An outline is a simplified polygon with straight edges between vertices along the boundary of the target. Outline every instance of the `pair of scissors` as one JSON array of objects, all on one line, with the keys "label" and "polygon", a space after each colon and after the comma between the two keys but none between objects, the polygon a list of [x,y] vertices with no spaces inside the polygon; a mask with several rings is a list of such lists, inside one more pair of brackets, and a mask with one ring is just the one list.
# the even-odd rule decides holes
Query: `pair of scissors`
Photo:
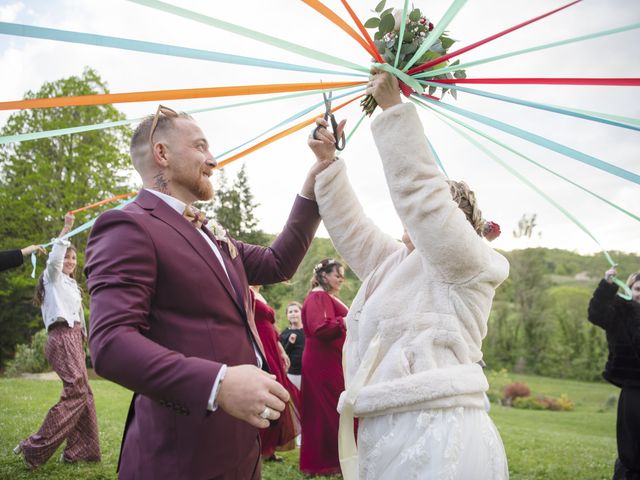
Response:
[{"label": "pair of scissors", "polygon": [[[332,91],[330,91],[328,95],[323,90],[322,94],[324,99],[325,107],[324,119],[330,121],[334,136],[336,139],[335,144],[336,150],[341,151],[345,148],[345,136],[343,131],[339,139],[337,133],[337,128],[338,124],[331,110],[332,98]],[[313,138],[317,139],[316,133],[319,129],[326,128],[322,126],[317,126],[313,132]]]}]

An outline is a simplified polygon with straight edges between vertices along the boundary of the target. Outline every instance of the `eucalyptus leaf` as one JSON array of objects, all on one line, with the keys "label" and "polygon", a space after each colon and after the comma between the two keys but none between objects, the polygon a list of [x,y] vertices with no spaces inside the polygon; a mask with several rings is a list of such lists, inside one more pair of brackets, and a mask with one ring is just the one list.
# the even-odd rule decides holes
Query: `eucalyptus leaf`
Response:
[{"label": "eucalyptus leaf", "polygon": [[378,27],[380,23],[380,19],[376,17],[371,17],[373,18],[369,18],[364,24],[364,27],[372,29],[373,28],[378,28]]},{"label": "eucalyptus leaf", "polygon": [[445,53],[445,49],[442,47],[442,43],[439,41],[438,41],[432,45],[429,49],[429,51],[434,52],[435,52],[441,55],[441,54]]},{"label": "eucalyptus leaf", "polygon": [[[374,35],[374,40],[377,41],[382,41],[383,36],[384,38],[384,33],[380,31],[376,31]],[[384,41],[383,44],[384,46]],[[380,50],[379,48],[378,50]]]},{"label": "eucalyptus leaf", "polygon": [[433,86],[429,86],[428,93],[429,95],[433,95],[436,92],[437,88],[438,87]]},{"label": "eucalyptus leaf", "polygon": [[450,66],[454,66],[459,64],[460,62],[460,60],[458,59],[456,60],[450,64]]},{"label": "eucalyptus leaf", "polygon": [[385,14],[381,19],[379,27],[379,33],[380,31],[383,35],[392,31],[393,31],[395,24],[395,20],[392,14]]},{"label": "eucalyptus leaf", "polygon": [[375,7],[375,11],[379,13],[383,10],[386,3],[386,0],[382,0],[382,1],[378,3],[379,4]]},{"label": "eucalyptus leaf", "polygon": [[457,41],[448,37],[441,36],[440,38],[442,47],[443,48],[446,50],[450,48],[450,47]]},{"label": "eucalyptus leaf", "polygon": [[421,12],[420,10],[416,8],[417,9],[412,10],[409,15],[409,19],[414,22],[418,22],[420,20],[421,16]]},{"label": "eucalyptus leaf", "polygon": [[457,91],[452,89],[451,88],[450,93],[453,97],[453,98],[457,100]]},{"label": "eucalyptus leaf", "polygon": [[407,30],[404,32],[403,41],[403,42],[408,43],[412,41],[413,39],[413,33]]},{"label": "eucalyptus leaf", "polygon": [[388,14],[392,14],[393,10],[394,10],[393,8],[389,8],[382,12],[380,15],[381,18],[386,15]]}]

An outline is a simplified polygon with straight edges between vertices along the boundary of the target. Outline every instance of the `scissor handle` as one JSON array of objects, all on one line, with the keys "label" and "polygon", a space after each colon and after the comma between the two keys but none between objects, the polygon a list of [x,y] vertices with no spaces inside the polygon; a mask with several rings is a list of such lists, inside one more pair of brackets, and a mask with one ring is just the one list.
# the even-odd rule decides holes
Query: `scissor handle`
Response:
[{"label": "scissor handle", "polygon": [[345,148],[346,141],[344,132],[343,131],[339,138],[337,136],[337,128],[338,126],[334,116],[331,112],[329,115],[334,136],[336,139],[335,144],[336,150],[341,151]]}]

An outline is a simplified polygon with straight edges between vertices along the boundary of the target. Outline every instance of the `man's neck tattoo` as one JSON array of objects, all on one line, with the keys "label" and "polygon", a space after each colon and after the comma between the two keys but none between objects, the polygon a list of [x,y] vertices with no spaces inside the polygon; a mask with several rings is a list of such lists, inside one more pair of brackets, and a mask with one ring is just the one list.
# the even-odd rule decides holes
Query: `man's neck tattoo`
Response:
[{"label": "man's neck tattoo", "polygon": [[170,195],[169,187],[169,183],[164,177],[162,173],[158,173],[158,174],[154,176],[154,189],[162,193]]}]

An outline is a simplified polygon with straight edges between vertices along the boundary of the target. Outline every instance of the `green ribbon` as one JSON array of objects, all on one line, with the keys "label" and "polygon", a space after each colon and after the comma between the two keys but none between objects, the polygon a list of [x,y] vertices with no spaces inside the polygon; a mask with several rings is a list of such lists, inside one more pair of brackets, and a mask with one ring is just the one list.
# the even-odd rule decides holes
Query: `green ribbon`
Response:
[{"label": "green ribbon", "polygon": [[640,28],[640,23],[636,23],[625,26],[593,33],[537,46],[511,52],[474,61],[419,73],[414,76],[417,78],[425,78],[443,74],[458,70],[465,69],[470,67],[487,63],[523,54],[564,45],[577,42],[614,34],[635,29]]},{"label": "green ribbon", "polygon": [[401,22],[398,39],[397,53],[395,59],[394,64],[394,68],[398,67],[399,60],[401,56],[401,49],[403,41],[405,31],[406,27],[406,21],[408,8],[409,4],[409,0],[405,0],[403,9]]},{"label": "green ribbon", "polygon": [[308,48],[256,31],[211,17],[186,9],[157,0],[129,0],[129,1],[158,10],[189,19],[240,35],[267,44],[304,56],[327,63],[344,67],[354,70],[368,73],[368,69],[360,65]]},{"label": "green ribbon", "polygon": [[466,3],[468,0],[454,0],[443,17],[429,34],[423,42],[420,47],[406,65],[403,70],[406,71],[410,69],[426,52],[439,38],[449,24]]}]

